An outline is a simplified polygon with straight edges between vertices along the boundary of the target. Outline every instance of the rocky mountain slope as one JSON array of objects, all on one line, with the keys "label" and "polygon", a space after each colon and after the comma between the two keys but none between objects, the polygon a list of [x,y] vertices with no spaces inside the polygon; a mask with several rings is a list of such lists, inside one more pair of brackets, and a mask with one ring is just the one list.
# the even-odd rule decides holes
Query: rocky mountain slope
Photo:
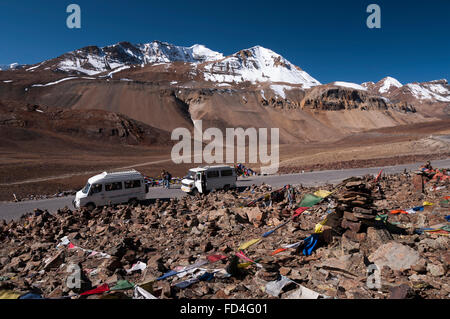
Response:
[{"label": "rocky mountain slope", "polygon": [[123,143],[135,145],[139,144],[152,145],[162,145],[170,143],[170,137],[167,132],[160,130],[131,119],[121,114],[99,110],[82,110],[84,111],[55,108],[49,108],[44,106],[34,105],[22,105],[12,101],[7,102],[0,102],[0,128],[7,128],[10,132],[16,132],[16,136],[23,135],[29,139],[36,137],[41,138],[56,133],[83,139],[96,140],[114,143]]}]

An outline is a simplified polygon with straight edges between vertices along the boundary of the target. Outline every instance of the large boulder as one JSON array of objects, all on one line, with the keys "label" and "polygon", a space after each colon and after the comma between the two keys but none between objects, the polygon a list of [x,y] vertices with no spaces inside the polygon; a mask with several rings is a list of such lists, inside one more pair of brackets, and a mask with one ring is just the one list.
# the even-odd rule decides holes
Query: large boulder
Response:
[{"label": "large boulder", "polygon": [[393,270],[397,270],[401,271],[404,270],[409,269],[419,261],[420,257],[419,253],[415,250],[405,245],[400,244],[396,242],[389,242],[379,247],[374,253],[370,255],[368,259],[372,262],[376,264],[379,269],[386,265]]}]

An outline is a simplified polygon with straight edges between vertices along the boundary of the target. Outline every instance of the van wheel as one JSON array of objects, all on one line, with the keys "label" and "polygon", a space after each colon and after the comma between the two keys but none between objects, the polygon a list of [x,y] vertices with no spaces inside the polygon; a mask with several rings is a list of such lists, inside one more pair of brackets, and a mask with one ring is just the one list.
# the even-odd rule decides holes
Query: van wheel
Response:
[{"label": "van wheel", "polygon": [[198,188],[194,188],[191,193],[191,195],[195,197],[195,195],[196,197],[198,193],[199,193],[197,189]]},{"label": "van wheel", "polygon": [[86,206],[87,210],[90,212],[92,212],[95,208],[96,207],[94,203],[88,203]]},{"label": "van wheel", "polygon": [[138,200],[135,198],[133,198],[128,201],[129,205],[133,206],[131,207],[136,207],[138,204]]}]

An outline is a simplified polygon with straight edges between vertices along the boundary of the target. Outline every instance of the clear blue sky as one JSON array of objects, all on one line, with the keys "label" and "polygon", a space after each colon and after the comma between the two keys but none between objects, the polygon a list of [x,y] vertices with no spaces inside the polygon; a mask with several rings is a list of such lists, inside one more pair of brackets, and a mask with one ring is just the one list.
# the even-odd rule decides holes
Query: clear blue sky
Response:
[{"label": "clear blue sky", "polygon": [[[189,46],[198,43],[228,55],[242,49],[257,45],[272,49],[303,69],[323,83],[339,80],[360,83],[366,81],[376,81],[387,75],[393,76],[403,83],[446,78],[450,80],[450,0],[406,1],[355,0],[313,1],[278,0],[274,1],[234,1],[179,0],[161,1],[139,0],[118,1],[114,0],[13,0],[0,0],[0,27],[1,33],[0,64],[12,63],[33,64],[88,45],[104,46],[123,41],[142,43],[159,40],[178,45]],[[66,28],[66,7],[72,3],[80,4],[82,12],[82,28],[78,30]],[[381,29],[369,29],[366,25],[366,6],[375,2],[381,6]]]}]

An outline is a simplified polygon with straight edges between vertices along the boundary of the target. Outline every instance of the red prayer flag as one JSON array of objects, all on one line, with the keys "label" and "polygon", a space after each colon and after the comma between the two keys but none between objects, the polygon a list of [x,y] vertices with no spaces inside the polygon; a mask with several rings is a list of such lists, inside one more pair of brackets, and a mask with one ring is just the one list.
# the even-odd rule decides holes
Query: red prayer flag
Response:
[{"label": "red prayer flag", "polygon": [[252,260],[246,256],[245,255],[242,251],[238,251],[240,252],[236,253],[236,257],[237,256],[245,260],[250,262],[254,263],[256,262]]},{"label": "red prayer flag", "polygon": [[102,293],[106,292],[110,290],[109,285],[105,283],[106,284],[101,285],[96,288],[85,292],[80,294],[81,295],[90,295],[95,294]]},{"label": "red prayer flag", "polygon": [[378,180],[382,173],[383,169],[381,169],[375,180],[375,181],[379,181]]},{"label": "red prayer flag", "polygon": [[226,259],[227,257],[223,255],[209,255],[211,256],[207,256],[207,258],[210,263],[214,263],[221,260]]},{"label": "red prayer flag", "polygon": [[295,215],[294,213],[293,218],[298,216],[302,213],[308,209],[310,208],[308,207],[300,207],[295,210]]},{"label": "red prayer flag", "polygon": [[271,254],[272,256],[277,254],[286,250],[286,248],[280,248],[276,250]]},{"label": "red prayer flag", "polygon": [[393,210],[389,213],[394,214],[399,214],[399,213],[403,214],[407,214],[409,213],[403,210]]}]

